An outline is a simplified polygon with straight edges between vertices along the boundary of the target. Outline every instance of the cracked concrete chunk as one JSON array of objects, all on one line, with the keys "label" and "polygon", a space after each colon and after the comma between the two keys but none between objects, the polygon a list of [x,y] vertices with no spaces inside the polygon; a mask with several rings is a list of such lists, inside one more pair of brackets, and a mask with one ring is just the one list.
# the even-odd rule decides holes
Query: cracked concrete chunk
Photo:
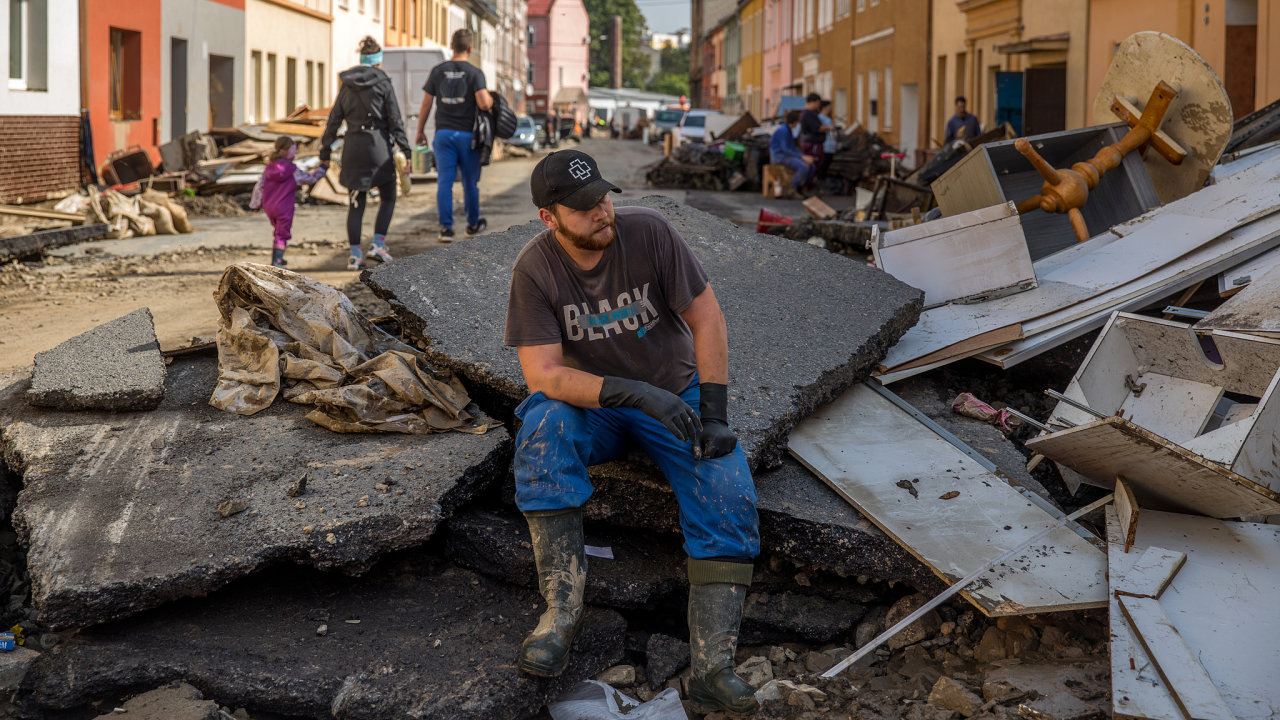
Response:
[{"label": "cracked concrete chunk", "polygon": [[[43,622],[53,627],[81,627],[125,616],[180,597],[203,595],[272,563],[286,561],[356,573],[367,570],[381,554],[422,544],[446,517],[504,474],[512,452],[509,437],[502,427],[480,436],[452,433],[425,435],[332,433],[304,418],[309,408],[282,402],[249,418],[222,412],[206,404],[218,372],[213,357],[181,358],[171,366],[164,402],[155,412],[128,416],[38,409],[13,401],[25,388],[21,380],[0,391],[0,446],[9,467],[24,477],[13,521],[28,554],[34,601]],[[288,497],[287,492],[303,470],[312,475],[302,501]],[[375,492],[374,484],[391,481],[401,494]],[[230,508],[247,508],[224,518],[218,506]]]},{"label": "cracked concrete chunk", "polygon": [[166,367],[159,346],[150,309],[145,307],[76,336],[49,350],[36,354],[34,371],[27,399],[33,405],[71,409],[126,411],[154,409],[160,404],[165,383]]},{"label": "cracked concrete chunk", "polygon": [[[181,680],[195,685],[220,704],[287,716],[357,720],[412,718],[419,720],[512,720],[534,716],[545,702],[623,659],[624,620],[616,612],[588,608],[566,673],[550,681],[519,673],[515,661],[523,638],[537,623],[543,601],[532,591],[510,586],[416,553],[395,558],[363,578],[354,580],[293,567],[239,584],[205,599],[184,601],[120,622],[82,631],[42,657],[32,670],[20,699],[32,714],[71,709],[132,689]],[[314,631],[321,621],[330,628],[323,637]]]},{"label": "cracked concrete chunk", "polygon": [[[775,466],[784,453],[787,435],[797,422],[871,373],[890,347],[918,320],[923,294],[883,272],[842,256],[779,237],[754,234],[727,221],[665,198],[653,196],[626,203],[655,208],[674,224],[706,270],[729,325],[729,419],[753,468]],[[512,408],[528,393],[514,349],[502,346],[511,268],[518,253],[544,226],[532,223],[367,270],[361,278],[377,295],[390,303],[408,332],[427,345],[425,351],[435,365],[454,370],[467,380],[475,397]]]},{"label": "cracked concrete chunk", "polygon": [[98,716],[102,718],[116,718],[123,714],[131,720],[220,720],[220,709],[217,703],[204,699],[199,690],[186,683],[174,683],[174,684],[137,695],[120,706],[122,713],[116,711]]}]

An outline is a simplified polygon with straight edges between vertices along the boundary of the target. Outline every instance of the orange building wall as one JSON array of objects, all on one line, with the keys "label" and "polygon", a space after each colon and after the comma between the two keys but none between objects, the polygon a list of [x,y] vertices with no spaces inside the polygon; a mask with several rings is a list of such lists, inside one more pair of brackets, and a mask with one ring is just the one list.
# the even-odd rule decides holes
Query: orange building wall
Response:
[{"label": "orange building wall", "polygon": [[[100,167],[111,152],[137,145],[150,152],[154,163],[160,162],[155,147],[158,140],[158,125],[161,108],[161,0],[96,0],[85,3],[85,34],[83,66],[86,75],[84,84],[93,136],[95,165]],[[141,118],[134,120],[110,120],[110,31],[112,27],[141,32]]]},{"label": "orange building wall", "polygon": [[1261,108],[1272,102],[1280,99],[1280,0],[1258,0],[1258,20],[1257,67],[1258,71],[1255,95],[1255,106]]}]

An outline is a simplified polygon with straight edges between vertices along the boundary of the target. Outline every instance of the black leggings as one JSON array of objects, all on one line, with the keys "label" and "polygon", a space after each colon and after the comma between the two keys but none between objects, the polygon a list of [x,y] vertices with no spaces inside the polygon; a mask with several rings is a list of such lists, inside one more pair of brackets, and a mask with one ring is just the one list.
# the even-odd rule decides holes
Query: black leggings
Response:
[{"label": "black leggings", "polygon": [[[380,196],[380,206],[375,220],[374,233],[380,235],[385,235],[389,229],[396,203],[397,183],[395,179],[377,188]],[[349,246],[357,246],[361,244],[361,235],[364,212],[368,197],[368,193],[364,191],[359,191],[350,193],[350,203],[347,220],[347,230]]]}]

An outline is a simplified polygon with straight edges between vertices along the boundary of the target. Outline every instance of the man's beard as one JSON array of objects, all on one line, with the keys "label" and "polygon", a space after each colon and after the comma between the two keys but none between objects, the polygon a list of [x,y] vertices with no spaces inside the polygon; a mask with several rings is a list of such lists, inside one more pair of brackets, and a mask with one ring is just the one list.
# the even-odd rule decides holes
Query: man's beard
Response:
[{"label": "man's beard", "polygon": [[[611,218],[603,224],[597,226],[591,234],[583,235],[570,232],[562,224],[557,233],[574,246],[582,250],[591,251],[598,251],[606,249],[616,239],[616,221]],[[602,237],[597,234],[604,226],[609,228],[607,235]]]}]

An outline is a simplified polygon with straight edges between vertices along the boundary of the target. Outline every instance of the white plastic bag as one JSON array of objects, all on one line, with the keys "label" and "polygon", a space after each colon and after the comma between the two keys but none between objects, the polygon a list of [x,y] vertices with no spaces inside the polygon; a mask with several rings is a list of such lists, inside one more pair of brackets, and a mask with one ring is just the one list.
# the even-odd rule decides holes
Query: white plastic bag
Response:
[{"label": "white plastic bag", "polygon": [[688,720],[678,693],[674,688],[668,688],[646,703],[642,703],[621,693],[607,684],[587,679],[563,695],[556,701],[548,705],[548,710],[553,720]]}]

